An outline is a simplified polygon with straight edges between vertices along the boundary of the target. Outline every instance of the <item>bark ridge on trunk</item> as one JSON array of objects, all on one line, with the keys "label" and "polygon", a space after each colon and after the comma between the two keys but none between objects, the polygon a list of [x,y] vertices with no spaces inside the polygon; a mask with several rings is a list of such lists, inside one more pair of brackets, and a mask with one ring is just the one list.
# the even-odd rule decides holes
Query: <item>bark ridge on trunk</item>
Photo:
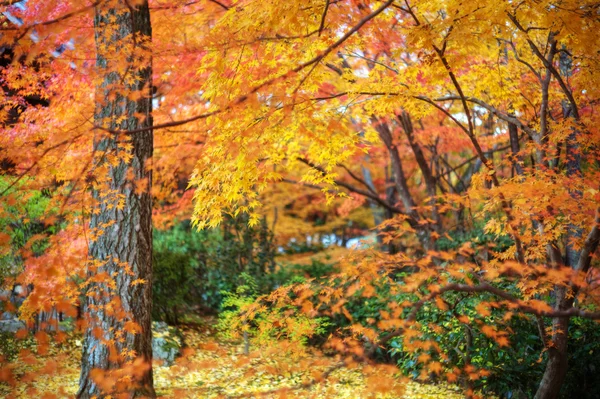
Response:
[{"label": "bark ridge on trunk", "polygon": [[96,128],[94,140],[94,161],[91,176],[93,207],[91,218],[87,291],[85,309],[87,324],[83,347],[82,365],[78,398],[101,397],[118,394],[130,398],[155,397],[151,364],[152,360],[151,331],[152,235],[151,171],[148,166],[151,160],[153,147],[151,88],[151,59],[148,45],[151,37],[150,15],[147,2],[136,2],[134,7],[125,1],[112,1],[96,7],[94,23],[97,53],[98,82],[96,86],[96,108],[94,118]]}]

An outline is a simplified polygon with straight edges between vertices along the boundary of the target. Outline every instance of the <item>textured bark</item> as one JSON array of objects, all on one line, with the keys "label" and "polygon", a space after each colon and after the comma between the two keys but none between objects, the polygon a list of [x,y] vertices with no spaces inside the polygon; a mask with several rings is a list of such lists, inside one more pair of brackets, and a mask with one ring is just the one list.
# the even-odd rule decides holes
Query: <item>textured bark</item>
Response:
[{"label": "textured bark", "polygon": [[[568,369],[568,354],[567,350],[569,318],[554,318],[552,324],[552,345],[548,349],[548,360],[541,383],[534,399],[557,399]],[[567,231],[567,244],[565,249],[564,264],[576,269],[580,263],[582,251],[574,247],[573,240],[582,237],[582,229],[573,225],[569,225]],[[577,288],[573,287],[569,293],[568,288],[563,286],[556,286],[555,291],[555,310],[567,310],[573,306],[574,298],[577,293]],[[581,170],[580,156],[576,144],[567,145],[567,176],[577,176]],[[569,137],[569,143],[575,143],[578,131],[574,130]],[[578,200],[581,196],[581,192],[574,191],[569,194]],[[589,245],[586,241],[585,249]]]},{"label": "textured bark", "polygon": [[382,121],[376,120],[374,122],[376,131],[388,150],[390,157],[396,188],[406,213],[418,221],[420,218],[415,208],[416,204],[413,199],[408,187],[408,183],[403,168],[401,159],[397,147],[393,141],[392,134],[388,125]]},{"label": "textured bark", "polygon": [[[89,227],[93,235],[96,229],[104,230],[89,246],[88,290],[85,314],[88,324],[84,339],[81,376],[78,398],[103,397],[109,394],[119,394],[129,398],[155,397],[151,364],[152,358],[151,337],[152,226],[151,219],[151,171],[146,167],[152,155],[153,141],[151,110],[151,60],[149,56],[140,56],[146,50],[145,45],[151,36],[150,16],[147,1],[132,7],[126,2],[116,1],[97,8],[94,23],[97,51],[97,66],[103,79],[96,88],[96,102],[95,123],[109,130],[130,131],[148,128],[148,130],[129,135],[108,133],[104,130],[97,130],[94,142],[94,184],[93,189],[94,209]],[[117,372],[120,368],[133,378],[133,385],[118,380]],[[132,321],[140,328],[136,333],[131,332]],[[94,378],[101,373],[104,379]]]},{"label": "textured bark", "polygon": [[[558,399],[560,390],[568,370],[568,358],[567,345],[568,339],[567,334],[569,322],[569,318],[554,318],[552,324],[552,341],[553,345],[548,348],[548,359],[543,377],[534,399]],[[573,306],[573,300],[566,297],[566,288],[560,287],[555,290],[556,300],[555,310],[567,310]]]}]

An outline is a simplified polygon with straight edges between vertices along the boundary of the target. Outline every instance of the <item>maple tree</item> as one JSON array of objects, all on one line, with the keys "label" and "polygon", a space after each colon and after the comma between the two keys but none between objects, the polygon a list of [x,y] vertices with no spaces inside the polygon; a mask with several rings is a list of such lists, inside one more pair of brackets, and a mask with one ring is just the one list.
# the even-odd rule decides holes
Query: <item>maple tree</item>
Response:
[{"label": "maple tree", "polygon": [[[60,233],[44,236],[49,249],[34,256],[30,244],[21,249],[25,270],[17,280],[34,287],[21,312],[23,317],[54,308],[73,313],[83,287],[116,285],[119,295],[100,298],[88,293],[87,351],[105,334],[106,356],[83,366],[81,396],[88,395],[88,371],[124,367],[120,372],[97,375],[105,390],[124,390],[133,366],[149,397],[153,395],[148,341],[151,262],[150,194],[154,200],[153,221],[159,227],[190,214],[197,228],[216,228],[228,215],[247,214],[249,226],[270,217],[281,244],[292,238],[344,229],[351,211],[366,226],[375,223],[387,253],[370,249],[347,258],[335,278],[283,288],[247,307],[262,313],[264,301],[297,308],[311,316],[345,317],[350,324],[329,342],[332,349],[348,354],[341,365],[370,360],[376,349],[399,337],[405,350],[413,352],[426,371],[454,381],[484,378],[489,371],[476,368],[466,354],[462,370],[452,365],[440,345],[421,335],[424,327],[436,332],[442,327],[418,319],[425,305],[448,311],[456,292],[480,296],[476,317],[452,313],[456,321],[476,328],[502,348],[511,344],[506,323],[519,314],[530,315],[537,326],[547,360],[536,398],[557,398],[568,369],[568,330],[571,317],[599,319],[596,254],[600,235],[597,105],[598,99],[598,6],[590,1],[459,2],[455,1],[159,1],[28,1],[26,7],[15,7],[16,2],[3,2],[2,41],[12,60],[2,64],[3,128],[0,144],[3,174],[12,182],[3,191],[2,217],[19,201],[15,190],[52,190],[42,224],[64,223]],[[396,295],[413,295],[401,303],[390,301],[371,324],[354,323],[345,305],[355,294],[374,298],[383,283]],[[510,243],[504,248],[476,240],[475,228]],[[459,234],[471,235],[457,246],[445,245]],[[100,329],[93,328],[93,318],[108,316]],[[503,313],[504,321],[486,319],[494,310]],[[314,218],[332,222],[315,230]],[[1,233],[2,245],[10,246],[10,234]],[[125,245],[112,254],[106,250],[117,243]],[[97,301],[111,311],[98,312]],[[322,191],[322,208],[314,190]]]},{"label": "maple tree", "polygon": [[[598,244],[597,177],[597,132],[594,128],[594,70],[588,48],[578,47],[593,25],[594,6],[523,2],[515,5],[410,3],[385,2],[369,7],[343,3],[327,6],[322,18],[307,5],[266,5],[235,10],[241,15],[253,15],[256,22],[241,33],[237,24],[226,18],[215,30],[215,40],[230,45],[230,60],[242,59],[228,94],[237,100],[224,106],[248,110],[247,127],[263,132],[240,137],[227,109],[214,107],[210,118],[220,131],[215,150],[208,149],[191,182],[196,185],[196,219],[201,226],[220,221],[219,210],[241,196],[253,198],[255,188],[278,178],[271,173],[272,164],[294,167],[304,154],[319,167],[310,169],[303,178],[309,183],[335,184],[335,166],[349,158],[359,142],[373,142],[375,132],[389,151],[402,218],[417,235],[425,250],[435,249],[430,237],[440,234],[441,222],[436,199],[418,207],[406,182],[406,177],[387,118],[397,118],[418,163],[428,196],[438,193],[413,135],[411,116],[421,118],[440,112],[469,141],[485,173],[477,175],[467,199],[482,202],[481,215],[489,215],[486,231],[512,237],[512,247],[482,265],[460,263],[439,269],[438,285],[431,286],[425,300],[432,300],[447,291],[492,292],[514,308],[516,299],[492,286],[488,280],[500,275],[518,274],[528,282],[521,285],[523,299],[531,298],[533,304],[517,302],[516,309],[535,314],[541,324],[543,316],[554,315],[549,335],[543,326],[539,326],[550,357],[537,397],[556,397],[566,371],[566,333],[569,315],[598,316],[572,308],[576,295],[593,296],[590,262]],[[420,261],[414,266],[423,273],[408,277],[412,289],[431,278],[436,257],[447,261],[455,257],[432,252],[428,262]],[[495,164],[482,144],[487,138],[508,140],[512,157]],[[244,150],[222,157],[224,137],[234,137]],[[258,55],[281,66],[273,72],[249,60]],[[364,139],[352,129],[361,120],[366,130]],[[343,53],[359,53],[354,69]],[[492,275],[476,285],[470,273]],[[223,64],[220,56],[214,63],[225,75],[230,64]],[[552,307],[534,298],[549,292]],[[284,27],[275,15],[294,15]],[[298,37],[295,24],[305,24],[305,37]],[[282,128],[298,132],[290,143]],[[330,35],[325,35],[321,21],[327,20]],[[231,173],[215,174],[215,164]],[[394,225],[394,231],[407,231],[403,223]],[[387,24],[396,26],[393,33],[383,27]],[[528,141],[519,138],[519,130],[527,135]],[[343,119],[341,109],[353,117]],[[530,197],[526,187],[536,188]],[[532,153],[531,163],[522,159]],[[247,76],[259,75],[249,83]],[[213,90],[222,90],[217,81]]]}]

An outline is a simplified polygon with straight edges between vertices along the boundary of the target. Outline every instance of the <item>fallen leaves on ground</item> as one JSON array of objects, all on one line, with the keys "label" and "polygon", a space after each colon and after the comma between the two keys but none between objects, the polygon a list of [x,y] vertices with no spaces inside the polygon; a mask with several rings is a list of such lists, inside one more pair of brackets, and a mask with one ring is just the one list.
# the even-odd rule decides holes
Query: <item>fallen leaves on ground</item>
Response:
[{"label": "fallen leaves on ground", "polygon": [[[155,361],[154,379],[157,395],[162,398],[342,398],[385,398],[428,399],[439,398],[456,399],[464,397],[459,388],[445,385],[425,385],[372,373],[368,375],[358,366],[351,368],[343,367],[335,370],[325,379],[321,381],[322,374],[336,364],[336,359],[308,350],[299,350],[293,347],[263,348],[253,351],[246,355],[242,354],[242,346],[234,343],[218,341],[209,330],[188,328],[183,330],[187,346],[183,355],[171,367],[164,367]],[[61,344],[51,343],[48,354],[43,357],[34,355],[35,351],[21,354],[23,362],[18,362],[12,370],[18,381],[16,386],[0,385],[0,398],[54,398],[73,397],[78,389],[80,350],[74,337]],[[18,377],[35,370],[36,381]],[[293,390],[289,388],[315,380],[319,381],[301,389]]]}]

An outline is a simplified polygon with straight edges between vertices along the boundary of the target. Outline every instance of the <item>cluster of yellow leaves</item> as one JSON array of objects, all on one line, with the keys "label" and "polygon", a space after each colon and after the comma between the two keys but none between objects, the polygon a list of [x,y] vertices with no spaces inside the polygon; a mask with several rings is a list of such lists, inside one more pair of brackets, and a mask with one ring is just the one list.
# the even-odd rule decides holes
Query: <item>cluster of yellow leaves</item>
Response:
[{"label": "cluster of yellow leaves", "polygon": [[[382,398],[429,399],[462,397],[458,388],[446,385],[423,385],[394,377],[394,369],[383,370],[377,367],[338,368],[325,379],[321,375],[337,363],[337,359],[313,352],[295,353],[295,346],[280,346],[272,348],[259,348],[248,355],[240,354],[241,348],[237,343],[216,341],[210,330],[198,329],[184,330],[185,341],[188,346],[174,365],[167,367],[154,363],[154,380],[158,396],[165,398],[216,398],[236,396],[256,397],[262,392],[272,392],[265,397],[280,398]],[[41,354],[34,345],[34,352],[24,348],[18,356],[18,361],[2,368],[1,381],[11,381],[10,385],[0,381],[0,396],[7,398],[22,398],[39,397],[47,399],[72,397],[77,390],[79,360],[76,336],[63,336],[62,343],[50,340],[48,352]],[[101,383],[111,387],[117,383],[118,375],[109,378],[101,372],[97,378]],[[313,380],[317,380],[303,389],[289,389],[296,386]],[[126,369],[121,374],[129,375]]]}]

